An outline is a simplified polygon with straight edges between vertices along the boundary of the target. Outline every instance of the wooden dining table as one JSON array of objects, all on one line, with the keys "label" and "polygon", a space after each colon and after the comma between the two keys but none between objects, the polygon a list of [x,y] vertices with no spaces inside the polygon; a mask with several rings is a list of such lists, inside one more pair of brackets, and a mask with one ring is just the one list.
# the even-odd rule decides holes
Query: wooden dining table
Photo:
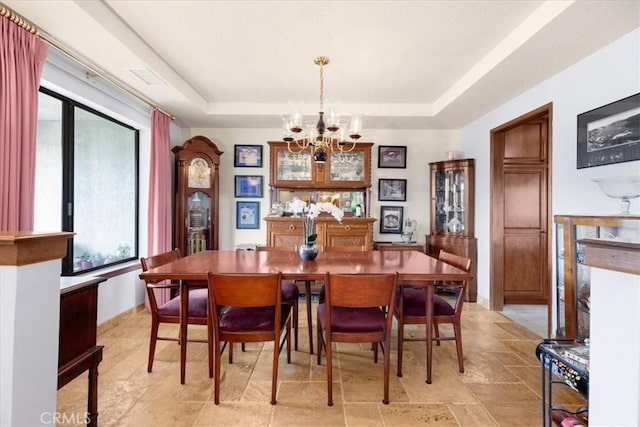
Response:
[{"label": "wooden dining table", "polygon": [[[427,319],[433,316],[433,281],[454,281],[471,280],[474,276],[418,251],[377,251],[355,252],[321,252],[314,261],[302,261],[295,252],[265,251],[202,251],[154,268],[140,274],[140,279],[155,281],[170,279],[181,282],[181,338],[186,341],[187,330],[188,287],[190,283],[206,280],[208,272],[220,274],[256,274],[282,272],[282,279],[298,280],[307,282],[306,296],[309,333],[311,345],[312,339],[310,281],[323,280],[325,273],[340,274],[373,274],[398,273],[398,283],[411,282],[412,287],[426,287],[426,307]],[[431,359],[433,339],[433,329],[430,321],[426,326],[427,364],[427,383],[431,384]],[[181,361],[186,360],[186,346],[181,345]],[[184,379],[184,363],[182,363],[181,379]]]}]

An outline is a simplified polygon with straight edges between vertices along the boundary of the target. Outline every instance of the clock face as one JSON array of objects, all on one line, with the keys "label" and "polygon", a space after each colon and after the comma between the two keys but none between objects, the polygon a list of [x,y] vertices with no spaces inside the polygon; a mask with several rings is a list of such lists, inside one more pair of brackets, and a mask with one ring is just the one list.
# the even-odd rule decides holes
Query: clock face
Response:
[{"label": "clock face", "polygon": [[211,188],[211,168],[207,160],[203,158],[199,157],[194,157],[190,162],[188,168],[188,187],[193,188]]}]

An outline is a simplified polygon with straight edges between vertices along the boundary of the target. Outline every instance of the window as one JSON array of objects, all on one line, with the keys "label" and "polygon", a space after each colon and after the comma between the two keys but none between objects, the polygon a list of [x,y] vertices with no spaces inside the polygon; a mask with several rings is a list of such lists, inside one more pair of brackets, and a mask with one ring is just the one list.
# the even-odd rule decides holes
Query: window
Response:
[{"label": "window", "polygon": [[122,262],[137,259],[138,224],[138,155],[139,131],[114,119],[72,100],[41,87],[39,98],[39,106],[36,162],[34,230],[43,231],[70,231],[75,233],[69,244],[68,252],[62,263],[62,274],[67,275],[94,270]]}]

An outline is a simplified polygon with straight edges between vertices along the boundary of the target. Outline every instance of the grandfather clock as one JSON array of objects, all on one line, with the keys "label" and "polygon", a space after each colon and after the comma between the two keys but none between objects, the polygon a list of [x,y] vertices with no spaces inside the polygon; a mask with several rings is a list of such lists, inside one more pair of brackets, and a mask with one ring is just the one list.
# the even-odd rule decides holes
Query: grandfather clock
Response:
[{"label": "grandfather clock", "polygon": [[219,212],[219,170],[220,156],[223,154],[211,140],[203,136],[196,136],[186,141],[182,146],[177,146],[172,149],[175,155],[176,167],[175,228],[174,243],[180,250],[182,255],[188,255],[205,250],[218,250]]}]

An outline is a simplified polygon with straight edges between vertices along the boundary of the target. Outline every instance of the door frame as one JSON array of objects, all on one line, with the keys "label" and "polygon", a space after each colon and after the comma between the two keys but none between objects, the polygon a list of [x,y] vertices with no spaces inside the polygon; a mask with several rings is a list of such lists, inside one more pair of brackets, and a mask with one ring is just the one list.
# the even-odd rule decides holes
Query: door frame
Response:
[{"label": "door frame", "polygon": [[504,170],[503,153],[504,135],[505,131],[533,120],[547,117],[547,145],[546,149],[547,171],[546,200],[547,212],[547,271],[541,273],[549,290],[548,317],[548,325],[550,325],[554,296],[551,288],[552,280],[552,210],[551,206],[552,172],[552,135],[553,103],[549,103],[490,130],[490,295],[489,310],[502,311],[504,306],[504,249],[503,245],[504,231]]}]

